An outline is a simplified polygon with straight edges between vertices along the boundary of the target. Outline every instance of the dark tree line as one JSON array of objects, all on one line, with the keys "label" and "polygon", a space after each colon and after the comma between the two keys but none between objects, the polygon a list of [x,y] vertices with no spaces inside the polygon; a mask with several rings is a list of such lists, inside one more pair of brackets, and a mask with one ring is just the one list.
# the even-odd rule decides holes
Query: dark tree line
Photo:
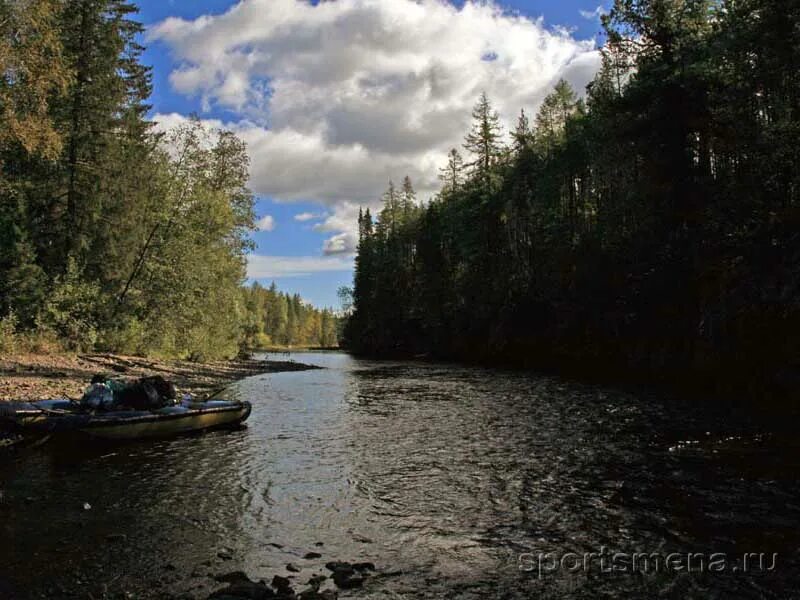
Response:
[{"label": "dark tree line", "polygon": [[353,313],[346,327],[346,343],[354,352],[377,356],[421,355],[558,368],[614,377],[676,379],[756,390],[786,381],[800,364],[800,171],[800,3],[774,0],[617,0],[604,21],[607,36],[602,68],[581,99],[561,80],[530,121],[524,111],[508,137],[485,95],[476,104],[472,128],[465,140],[466,159],[454,148],[441,174],[442,190],[427,206],[419,207],[408,192],[389,187],[381,215],[361,214]]}]

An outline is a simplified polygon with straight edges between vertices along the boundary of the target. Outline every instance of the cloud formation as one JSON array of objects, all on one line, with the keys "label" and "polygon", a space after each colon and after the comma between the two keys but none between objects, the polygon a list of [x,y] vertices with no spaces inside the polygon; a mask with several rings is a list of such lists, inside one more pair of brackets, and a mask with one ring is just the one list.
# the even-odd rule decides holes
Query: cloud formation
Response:
[{"label": "cloud formation", "polygon": [[305,212],[294,215],[294,220],[298,222],[305,222],[322,218],[323,215],[315,213],[308,212]]},{"label": "cloud formation", "polygon": [[604,6],[601,4],[593,11],[580,10],[579,12],[581,16],[585,19],[590,20],[599,20],[601,16],[607,12]]},{"label": "cloud formation", "polygon": [[251,255],[248,257],[247,276],[251,279],[270,279],[292,277],[299,277],[321,272],[346,272],[353,269],[353,258],[345,257],[315,257],[303,256],[299,257]]},{"label": "cloud formation", "polygon": [[[593,41],[578,41],[562,29],[548,29],[543,22],[507,12],[492,2],[467,2],[460,9],[443,0],[340,0],[315,4],[301,0],[243,0],[224,14],[190,20],[169,18],[149,29],[149,38],[167,44],[178,65],[169,78],[173,87],[182,94],[200,98],[204,107],[225,109],[237,116],[225,125],[246,140],[251,157],[251,185],[257,194],[281,201],[314,201],[326,206],[329,216],[319,229],[332,234],[323,247],[328,254],[353,252],[358,206],[376,207],[388,181],[410,175],[423,201],[438,189],[437,172],[450,148],[459,147],[469,126],[471,108],[484,89],[506,122],[511,125],[522,107],[532,113],[559,78],[563,77],[581,91],[598,69],[599,57]],[[176,120],[176,115],[158,115],[162,123]]]},{"label": "cloud formation", "polygon": [[275,221],[273,217],[269,215],[265,215],[265,216],[257,220],[255,225],[257,230],[264,232],[272,232],[275,228]]}]

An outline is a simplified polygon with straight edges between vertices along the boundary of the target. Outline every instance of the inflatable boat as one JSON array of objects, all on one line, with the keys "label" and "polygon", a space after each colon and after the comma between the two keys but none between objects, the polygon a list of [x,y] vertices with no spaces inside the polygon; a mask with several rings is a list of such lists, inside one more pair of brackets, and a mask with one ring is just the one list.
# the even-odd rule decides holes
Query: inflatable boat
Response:
[{"label": "inflatable boat", "polygon": [[252,405],[248,402],[213,400],[202,402],[187,402],[150,411],[121,410],[117,411],[90,411],[71,400],[46,400],[37,402],[20,402],[0,403],[0,422],[17,433],[47,436],[64,433],[79,433],[110,440],[131,440],[156,437],[163,437],[197,431],[238,426],[250,416]]}]

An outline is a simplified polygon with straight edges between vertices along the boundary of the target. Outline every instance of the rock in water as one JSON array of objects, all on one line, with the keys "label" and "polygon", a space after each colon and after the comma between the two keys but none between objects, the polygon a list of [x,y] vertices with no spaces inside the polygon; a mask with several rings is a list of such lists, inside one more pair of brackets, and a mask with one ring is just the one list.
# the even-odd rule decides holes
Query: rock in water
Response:
[{"label": "rock in water", "polygon": [[349,563],[341,561],[332,561],[325,564],[325,567],[332,572],[343,571],[354,572],[353,566]]},{"label": "rock in water", "polygon": [[289,595],[293,596],[294,595],[293,591],[291,587],[291,582],[288,578],[277,575],[275,575],[272,580],[271,584],[273,588],[277,591],[278,595],[283,596]]},{"label": "rock in water", "polygon": [[355,534],[352,536],[355,541],[366,544],[370,544],[374,543],[372,539],[365,536],[357,535],[359,534]]},{"label": "rock in water", "polygon": [[229,583],[228,587],[213,593],[208,600],[268,600],[276,597],[274,592],[263,582],[253,582],[243,571],[234,571],[221,575],[215,576],[214,579],[220,582]]},{"label": "rock in water", "polygon": [[325,564],[328,570],[332,571],[332,578],[337,587],[343,589],[362,588],[367,572],[376,570],[374,563],[369,562],[351,563],[340,561],[332,561]]},{"label": "rock in water", "polygon": [[362,587],[364,582],[364,576],[353,571],[348,572],[344,571],[334,571],[332,577],[335,584],[342,589],[350,589]]},{"label": "rock in water", "polygon": [[322,592],[312,588],[304,591],[297,595],[297,600],[335,600],[338,598],[338,594],[333,590],[326,590]]},{"label": "rock in water", "polygon": [[10,448],[16,445],[20,445],[26,441],[23,435],[7,431],[0,430],[0,449],[5,448]]},{"label": "rock in water", "polygon": [[263,583],[256,583],[248,580],[248,582],[231,583],[228,588],[215,592],[209,596],[209,600],[269,600],[275,598],[275,593]]},{"label": "rock in water", "polygon": [[232,560],[233,556],[232,552],[228,549],[224,548],[217,553],[218,558],[219,558],[223,560]]},{"label": "rock in water", "polygon": [[221,575],[215,576],[214,580],[218,582],[233,584],[234,583],[252,583],[248,576],[244,572],[240,571],[235,571]]},{"label": "rock in water", "polygon": [[312,589],[318,590],[322,584],[328,578],[324,575],[315,575],[309,579],[308,584]]}]

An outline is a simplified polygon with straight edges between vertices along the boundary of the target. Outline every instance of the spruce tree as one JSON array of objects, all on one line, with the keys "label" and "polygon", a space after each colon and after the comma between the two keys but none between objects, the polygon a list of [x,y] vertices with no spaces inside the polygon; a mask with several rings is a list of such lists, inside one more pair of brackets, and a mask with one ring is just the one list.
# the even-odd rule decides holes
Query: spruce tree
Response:
[{"label": "spruce tree", "polygon": [[442,183],[442,193],[447,194],[455,191],[462,185],[464,176],[464,161],[460,154],[456,148],[452,148],[448,153],[448,162],[446,166],[440,169],[439,178]]},{"label": "spruce tree", "polygon": [[515,129],[512,135],[514,142],[513,150],[518,153],[530,146],[533,142],[533,133],[531,129],[529,120],[523,108],[519,116]]},{"label": "spruce tree", "polygon": [[410,178],[407,174],[404,178],[401,194],[401,210],[403,222],[406,224],[411,222],[415,215],[417,208],[417,200],[416,193]]},{"label": "spruce tree", "polygon": [[479,178],[486,181],[492,168],[498,160],[502,153],[503,147],[501,142],[503,133],[499,115],[493,109],[485,91],[475,106],[472,112],[473,123],[470,131],[465,138],[464,147],[474,156],[474,160],[467,164]]}]

